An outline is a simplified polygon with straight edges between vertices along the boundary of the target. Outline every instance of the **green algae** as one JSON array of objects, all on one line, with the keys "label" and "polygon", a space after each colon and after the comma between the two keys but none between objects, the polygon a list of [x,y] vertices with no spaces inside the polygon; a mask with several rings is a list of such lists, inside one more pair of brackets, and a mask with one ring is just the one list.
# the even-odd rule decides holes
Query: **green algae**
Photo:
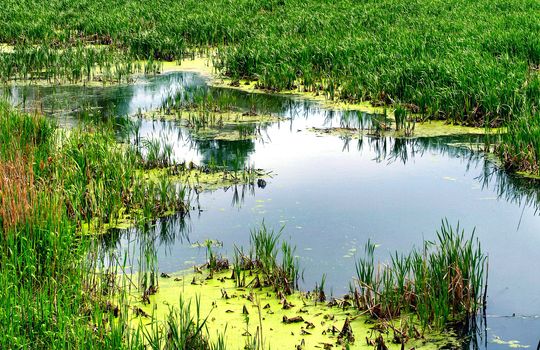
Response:
[{"label": "green algae", "polygon": [[216,190],[222,188],[227,188],[240,185],[252,185],[260,179],[271,177],[271,172],[260,169],[253,169],[249,168],[237,171],[222,169],[209,169],[202,167],[192,166],[177,171],[175,167],[167,168],[160,168],[145,170],[142,174],[143,178],[148,181],[158,181],[162,177],[168,177],[171,181],[180,183],[199,192]]},{"label": "green algae", "polygon": [[[211,277],[207,271],[198,271],[202,273],[172,274],[160,279],[157,293],[149,297],[149,304],[142,301],[139,294],[132,294],[129,301],[132,310],[143,310],[149,317],[138,316],[132,311],[130,317],[132,326],[148,327],[156,322],[165,322],[171,308],[178,304],[180,297],[185,301],[199,301],[198,309],[203,318],[208,314],[207,323],[210,339],[216,339],[219,333],[226,330],[224,337],[228,349],[243,349],[246,343],[254,337],[261,335],[258,330],[262,329],[264,348],[276,349],[291,348],[298,346],[302,349],[329,348],[372,349],[377,338],[381,335],[389,349],[401,349],[401,343],[394,343],[394,333],[392,327],[398,329],[403,325],[404,319],[394,321],[386,326],[386,330],[382,330],[381,325],[349,305],[346,299],[336,299],[331,303],[315,302],[312,294],[297,292],[285,297],[278,295],[270,288],[237,288],[230,277],[231,271],[216,273]],[[458,342],[454,333],[429,333],[422,338],[409,340],[406,344],[406,348],[435,349],[445,345],[457,346]],[[349,344],[344,340],[340,340],[340,334],[348,318],[355,341]]]},{"label": "green algae", "polygon": [[108,231],[112,229],[127,229],[134,226],[135,222],[135,215],[125,213],[125,208],[121,208],[118,212],[115,218],[106,223],[101,223],[98,219],[93,219],[88,222],[82,223],[79,230],[80,234],[85,235],[89,235],[104,234]]},{"label": "green algae", "polygon": [[260,114],[251,112],[233,111],[213,111],[195,110],[165,111],[158,110],[139,114],[137,116],[150,120],[173,121],[177,121],[183,126],[190,129],[194,138],[206,140],[216,140],[233,141],[258,138],[260,134],[260,129],[269,125],[283,120],[283,118],[269,114]]},{"label": "green algae", "polygon": [[389,127],[382,129],[378,131],[358,128],[333,127],[323,128],[318,128],[312,127],[307,130],[321,136],[327,135],[351,138],[359,138],[365,135],[372,135],[388,137],[401,138],[405,137],[409,138],[428,137],[434,137],[456,135],[474,135],[497,134],[501,132],[501,129],[489,129],[474,127],[449,124],[443,121],[427,121],[415,123],[413,132],[409,134],[402,130],[397,131]]},{"label": "green algae", "polygon": [[506,341],[497,336],[494,336],[494,337],[490,342],[494,344],[501,345],[506,345],[510,348],[514,349],[523,348],[528,348],[531,346],[522,344],[517,340],[512,340]]}]

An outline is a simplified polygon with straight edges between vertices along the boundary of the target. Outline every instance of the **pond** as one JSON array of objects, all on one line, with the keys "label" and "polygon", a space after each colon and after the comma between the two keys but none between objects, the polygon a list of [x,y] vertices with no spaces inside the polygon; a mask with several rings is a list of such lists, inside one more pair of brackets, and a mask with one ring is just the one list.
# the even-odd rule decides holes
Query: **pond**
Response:
[{"label": "pond", "polygon": [[[524,346],[536,347],[540,336],[540,280],[536,274],[540,269],[540,217],[537,211],[540,198],[540,183],[507,174],[481,154],[472,152],[464,145],[482,142],[481,136],[465,135],[410,139],[364,136],[353,138],[319,134],[311,131],[312,127],[353,126],[371,117],[367,113],[331,111],[311,102],[295,98],[246,93],[238,90],[230,90],[236,101],[245,101],[245,107],[254,104],[283,117],[280,122],[270,124],[258,130],[258,137],[231,141],[200,138],[177,122],[140,119],[141,137],[163,139],[174,145],[175,160],[204,164],[215,163],[234,167],[253,166],[273,172],[264,184],[239,186],[197,194],[200,210],[194,210],[187,219],[166,219],[157,224],[155,230],[160,232],[158,258],[160,271],[172,273],[205,261],[205,249],[193,244],[210,239],[224,243],[218,250],[225,256],[232,256],[234,246],[248,246],[250,230],[265,221],[266,225],[278,229],[284,226],[283,236],[295,246],[302,273],[301,288],[312,289],[324,273],[327,277],[327,294],[340,295],[347,292],[349,282],[355,274],[355,258],[362,254],[365,242],[369,239],[378,244],[377,256],[385,261],[393,251],[406,253],[422,244],[423,239],[434,239],[442,219],[459,225],[468,233],[474,230],[489,258],[487,326],[477,334],[479,347],[491,349]],[[137,84],[105,87],[68,86],[64,87],[12,86],[2,92],[21,108],[42,110],[65,127],[77,123],[76,113],[85,108],[98,108],[106,115],[132,115],[160,107],[167,98],[194,86],[205,87],[206,81],[194,73],[177,72],[138,80]],[[133,249],[132,243],[137,237],[137,229],[112,233],[106,237],[107,243],[120,251]],[[209,87],[210,91],[224,90]]]}]

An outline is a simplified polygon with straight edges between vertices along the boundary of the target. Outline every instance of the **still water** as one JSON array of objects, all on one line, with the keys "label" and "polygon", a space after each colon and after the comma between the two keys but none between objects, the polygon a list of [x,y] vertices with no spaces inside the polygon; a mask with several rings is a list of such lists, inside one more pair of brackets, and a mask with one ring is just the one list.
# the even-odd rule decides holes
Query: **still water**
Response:
[{"label": "still water", "polygon": [[[474,230],[489,258],[487,328],[478,333],[480,348],[508,348],[504,341],[518,340],[517,346],[536,347],[540,337],[540,216],[537,210],[540,199],[540,184],[506,174],[482,156],[457,145],[482,141],[476,135],[405,140],[367,137],[355,139],[312,133],[310,127],[357,126],[360,120],[369,119],[370,115],[325,110],[314,103],[289,98],[231,91],[244,107],[254,104],[283,117],[282,121],[263,128],[258,138],[235,141],[200,140],[176,122],[141,120],[141,137],[163,139],[174,145],[174,159],[202,164],[212,162],[220,164],[250,166],[272,171],[272,177],[266,180],[266,186],[240,186],[198,194],[199,210],[192,212],[187,220],[164,220],[154,228],[159,232],[159,270],[166,272],[182,270],[205,260],[205,250],[194,243],[210,239],[223,242],[223,247],[217,249],[224,255],[232,256],[234,246],[249,246],[249,231],[264,222],[277,230],[284,226],[283,236],[294,245],[303,271],[301,284],[304,289],[311,289],[324,273],[327,277],[328,294],[341,295],[347,291],[349,282],[355,274],[355,257],[362,254],[365,242],[370,239],[378,244],[377,256],[384,261],[392,251],[406,252],[421,245],[423,239],[434,239],[443,218],[469,232]],[[66,127],[77,123],[77,111],[96,107],[108,116],[131,115],[161,107],[166,98],[194,86],[205,86],[205,80],[192,73],[173,73],[144,79],[133,85],[106,87],[11,87],[2,91],[14,104],[25,109],[40,109]],[[107,242],[120,250],[130,250],[137,234],[136,229],[110,235]]]}]

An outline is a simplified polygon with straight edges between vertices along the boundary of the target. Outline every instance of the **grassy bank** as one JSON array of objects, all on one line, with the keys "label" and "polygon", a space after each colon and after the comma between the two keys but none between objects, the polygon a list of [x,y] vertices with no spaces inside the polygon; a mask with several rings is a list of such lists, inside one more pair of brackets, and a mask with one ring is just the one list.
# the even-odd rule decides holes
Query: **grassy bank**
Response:
[{"label": "grassy bank", "polygon": [[[91,222],[95,228],[115,221],[119,212],[130,213],[140,225],[160,215],[172,212],[185,213],[188,205],[187,198],[182,190],[177,190],[165,179],[166,193],[154,183],[140,178],[138,171],[147,161],[131,148],[119,146],[109,125],[89,126],[66,133],[42,116],[24,114],[14,111],[5,103],[0,103],[0,281],[0,322],[4,325],[0,337],[0,347],[4,349],[27,348],[39,349],[58,348],[142,348],[144,343],[143,333],[125,327],[127,314],[121,305],[115,307],[111,300],[122,299],[122,292],[111,287],[110,281],[121,266],[110,270],[103,270],[96,255],[94,236],[81,235],[81,227]],[[174,317],[189,333],[195,328]],[[197,339],[204,338],[203,332],[197,332]]]},{"label": "grassy bank", "polygon": [[[164,1],[154,4],[78,0],[74,2],[52,1],[45,7],[33,2],[9,2],[1,18],[4,25],[0,32],[0,41],[17,46],[14,52],[22,52],[37,44],[55,48],[73,47],[77,45],[104,45],[119,50],[130,58],[177,59],[196,48],[218,47],[215,59],[216,67],[234,79],[246,78],[258,80],[259,87],[274,90],[301,88],[352,101],[369,100],[378,103],[404,103],[434,118],[453,119],[476,124],[498,124],[519,112],[527,101],[538,106],[539,78],[535,69],[540,62],[540,42],[535,39],[539,28],[539,4],[533,1],[454,1],[449,3],[433,0],[417,2],[393,1],[355,3],[348,1],[305,2],[268,0],[260,2],[240,1],[232,4],[219,0],[205,2],[187,1],[180,2]],[[11,66],[14,72],[37,68],[29,65],[56,55],[41,55],[30,61],[31,54]]]}]

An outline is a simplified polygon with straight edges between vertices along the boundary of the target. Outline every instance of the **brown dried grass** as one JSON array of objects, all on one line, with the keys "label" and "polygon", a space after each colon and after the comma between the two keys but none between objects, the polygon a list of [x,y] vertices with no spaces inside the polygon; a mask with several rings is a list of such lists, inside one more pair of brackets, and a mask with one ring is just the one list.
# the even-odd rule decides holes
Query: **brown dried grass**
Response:
[{"label": "brown dried grass", "polygon": [[34,179],[34,173],[31,159],[18,153],[9,160],[0,160],[0,221],[4,236],[13,229],[22,224],[31,218],[36,196],[36,191]]}]

